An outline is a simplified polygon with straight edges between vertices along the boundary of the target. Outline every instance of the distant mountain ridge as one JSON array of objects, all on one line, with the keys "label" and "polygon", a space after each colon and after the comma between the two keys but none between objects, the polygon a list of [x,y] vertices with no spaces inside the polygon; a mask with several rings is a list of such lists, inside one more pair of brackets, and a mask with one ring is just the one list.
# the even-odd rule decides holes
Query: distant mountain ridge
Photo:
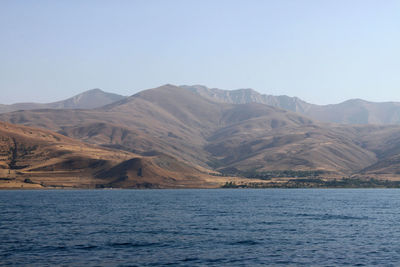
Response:
[{"label": "distant mountain ridge", "polygon": [[352,99],[338,104],[322,105],[317,105],[308,103],[296,97],[267,95],[261,94],[252,89],[224,90],[215,88],[211,89],[201,85],[195,85],[191,86],[183,85],[181,87],[196,93],[211,100],[224,103],[242,104],[249,103],[260,103],[292,111],[323,122],[330,122],[344,124],[400,124],[400,102],[370,102],[359,99]]},{"label": "distant mountain ridge", "polygon": [[225,90],[214,88],[208,88],[204,86],[200,85],[186,86],[188,85],[182,85],[181,88],[187,89],[211,100],[224,103],[240,104],[255,103],[259,103],[268,105],[304,114],[311,104],[308,103],[296,97],[290,97],[285,95],[279,96],[267,95],[261,94],[256,91],[252,89]]},{"label": "distant mountain ridge", "polygon": [[[209,172],[219,172],[223,175],[240,175],[244,173],[293,172],[292,178],[297,178],[297,174],[308,173],[312,176],[323,173],[323,177],[338,178],[359,175],[366,177],[376,177],[400,180],[400,134],[400,125],[349,125],[318,122],[304,115],[270,105],[254,102],[268,99],[259,97],[257,92],[250,90],[238,90],[232,93],[214,90],[217,100],[210,96],[202,96],[196,91],[168,84],[159,87],[142,91],[133,95],[94,109],[47,109],[18,111],[0,114],[0,121],[45,129],[91,145],[134,154],[142,160],[132,160],[128,159],[101,171],[100,176],[95,176],[102,179],[111,175],[116,179],[114,185],[135,187],[142,178],[140,169],[145,163],[160,174],[158,180],[150,180],[153,187],[177,186],[182,182],[176,180],[176,170],[189,174],[183,178],[185,186],[204,185],[198,178],[215,181],[214,177],[206,177]],[[7,165],[15,165],[13,160],[9,163],[10,154],[16,146],[11,143],[4,146],[4,169],[7,173]],[[30,165],[36,158],[27,158],[22,154],[21,167]],[[78,142],[73,151],[80,157],[85,156],[84,149],[81,153]],[[125,174],[133,178],[126,184]],[[242,104],[227,103],[223,101],[236,101]],[[16,128],[11,133],[19,131],[17,126],[4,126]],[[64,144],[58,144],[64,146],[60,153],[66,153]],[[69,161],[61,166],[69,167]],[[95,154],[106,152],[98,150]]]},{"label": "distant mountain ridge", "polygon": [[[284,95],[277,96],[262,94],[252,89],[225,90],[214,88],[208,88],[202,85],[181,85],[180,87],[203,97],[211,101],[219,103],[239,104],[258,103],[267,105],[291,111],[322,122],[345,124],[376,124],[380,125],[393,124],[397,125],[400,124],[400,102],[371,102],[360,99],[353,99],[337,104],[323,105],[319,105],[308,103],[297,97],[292,97]],[[92,89],[72,97],[65,100],[49,103],[17,103],[9,105],[0,104],[0,113],[4,113],[22,110],[49,109],[93,109],[127,100],[126,96],[105,92],[99,89]]]},{"label": "distant mountain ridge", "polygon": [[4,113],[9,112],[20,110],[51,109],[91,109],[103,106],[120,100],[126,97],[121,95],[105,92],[99,89],[92,89],[79,94],[65,100],[49,103],[17,103],[9,105],[0,105],[0,113]]},{"label": "distant mountain ridge", "polygon": [[[252,170],[262,171],[285,170],[303,171],[308,170],[319,170],[348,175],[368,167],[388,157],[380,144],[373,142],[383,136],[388,143],[388,147],[400,147],[394,134],[399,131],[400,127],[391,127],[336,125],[320,123],[297,113],[259,103],[235,104],[218,102],[187,89],[171,85],[165,85],[160,87],[142,91],[134,95],[100,108],[83,110],[61,110],[53,109],[12,112],[0,115],[0,120],[16,124],[42,127],[85,142],[132,152],[144,156],[152,156],[166,154],[190,165],[196,165],[221,171],[226,169],[243,171]],[[372,133],[380,132],[371,139]]]}]

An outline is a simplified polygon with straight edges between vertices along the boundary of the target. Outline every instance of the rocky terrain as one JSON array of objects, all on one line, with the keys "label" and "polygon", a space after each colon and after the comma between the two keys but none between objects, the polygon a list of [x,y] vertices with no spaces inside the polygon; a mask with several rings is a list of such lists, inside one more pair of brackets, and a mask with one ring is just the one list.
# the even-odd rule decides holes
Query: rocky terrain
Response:
[{"label": "rocky terrain", "polygon": [[[105,187],[152,188],[175,187],[218,187],[231,179],[245,183],[250,179],[264,183],[273,179],[280,180],[310,177],[326,179],[335,179],[346,177],[357,179],[381,179],[398,180],[400,176],[399,154],[400,150],[400,126],[381,123],[338,124],[315,119],[305,114],[311,109],[308,104],[296,98],[263,96],[251,90],[226,91],[198,86],[183,86],[165,85],[160,87],[143,91],[129,97],[122,97],[104,105],[96,102],[98,98],[87,98],[85,109],[65,104],[54,108],[22,110],[0,114],[0,120],[5,122],[2,126],[2,159],[1,163],[3,181],[33,181],[30,186],[45,186]],[[26,148],[26,153],[19,149]]]}]

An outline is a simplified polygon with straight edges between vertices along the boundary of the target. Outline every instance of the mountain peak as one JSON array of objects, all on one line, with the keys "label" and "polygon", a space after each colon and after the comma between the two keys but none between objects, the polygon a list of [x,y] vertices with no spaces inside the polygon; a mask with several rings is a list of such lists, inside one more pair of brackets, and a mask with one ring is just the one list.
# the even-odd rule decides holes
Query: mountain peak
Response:
[{"label": "mountain peak", "polygon": [[94,89],[90,89],[79,94],[95,93],[107,93],[102,90],[98,88],[92,88]]},{"label": "mountain peak", "polygon": [[0,105],[0,113],[10,112],[20,110],[50,109],[91,109],[96,108],[107,105],[125,98],[125,96],[120,95],[112,93],[105,92],[99,88],[95,88],[83,92],[67,99],[55,102],[42,104],[36,103],[18,103],[10,105]]},{"label": "mountain peak", "polygon": [[105,92],[98,88],[94,88],[96,89],[91,89],[65,100],[49,104],[53,107],[50,108],[59,108],[80,109],[91,109],[107,105],[125,98],[125,97],[117,94]]},{"label": "mountain peak", "polygon": [[255,90],[250,88],[246,88],[233,90],[224,90],[215,88],[211,89],[201,85],[195,85],[191,86],[183,85],[181,87],[196,93],[202,96],[218,102],[237,104],[259,103],[281,108],[295,112],[299,112],[301,113],[308,108],[309,104],[296,97],[267,95],[261,94]]},{"label": "mountain peak", "polygon": [[367,101],[362,99],[356,98],[354,99],[350,99],[343,102],[338,105],[343,104],[357,104],[370,103]]}]

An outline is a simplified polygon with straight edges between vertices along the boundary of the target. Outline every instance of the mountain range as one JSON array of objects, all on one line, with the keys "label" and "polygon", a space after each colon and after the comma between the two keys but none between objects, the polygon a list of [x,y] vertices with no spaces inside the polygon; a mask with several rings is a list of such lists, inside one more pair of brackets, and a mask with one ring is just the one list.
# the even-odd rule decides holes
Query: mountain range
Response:
[{"label": "mountain range", "polygon": [[[396,117],[387,110],[395,109],[396,103],[371,103],[363,101],[324,106],[311,105],[297,98],[262,95],[250,89],[231,91],[207,88],[203,86],[183,86],[165,85],[160,87],[143,91],[128,97],[113,95],[97,90],[91,90],[65,101],[49,104],[43,109],[21,110],[0,114],[0,121],[3,121],[2,148],[3,157],[0,167],[7,179],[14,175],[20,183],[26,179],[36,186],[43,184],[54,186],[101,187],[216,187],[233,179],[244,183],[243,178],[231,178],[235,176],[258,177],[264,175],[280,177],[275,182],[282,180],[283,174],[291,173],[290,178],[302,177],[306,174],[331,179],[346,177],[357,177],[400,180],[400,125],[388,125]],[[309,112],[319,109],[342,109],[344,122],[338,123],[333,115],[326,120],[312,118]],[[368,111],[367,120],[359,119],[357,114],[358,103]],[[40,136],[54,136],[57,138],[42,140]],[[28,153],[18,151],[20,147],[28,147]],[[36,134],[36,139],[26,133],[30,131]],[[82,174],[76,177],[76,169],[81,170]],[[373,118],[380,121],[374,124],[370,123]],[[346,105],[350,109],[349,113],[344,112]],[[266,182],[251,179],[249,181]],[[36,144],[43,144],[33,149]]]},{"label": "mountain range", "polygon": [[105,92],[99,89],[92,89],[72,97],[65,100],[49,103],[33,103],[29,102],[23,103],[17,103],[9,105],[0,104],[0,113],[4,113],[9,112],[20,110],[48,109],[90,109],[103,106],[125,98],[125,97],[117,94]]},{"label": "mountain range", "polygon": [[178,161],[174,158],[166,155],[150,156],[142,156],[129,152],[87,144],[47,130],[0,122],[0,188],[108,188],[112,187],[125,188],[167,188],[216,187],[221,183],[215,176],[211,176],[202,168],[198,166],[188,165]]},{"label": "mountain range", "polygon": [[261,94],[256,91],[251,89],[223,90],[214,88],[212,89],[199,85],[192,86],[181,86],[211,100],[226,103],[240,104],[253,103],[260,103],[292,111],[322,122],[329,122],[345,124],[400,124],[400,102],[383,102],[379,103],[366,101],[361,99],[352,99],[338,104],[322,105],[310,104],[296,97],[282,96],[277,96]]},{"label": "mountain range", "polygon": [[[209,99],[215,102],[238,104],[259,103],[291,111],[322,122],[330,122],[344,124],[400,124],[400,102],[371,102],[360,99],[353,99],[337,104],[323,105],[319,105],[308,103],[297,97],[292,97],[284,95],[278,96],[261,94],[252,89],[225,90],[214,88],[211,89],[201,85],[195,85],[191,86],[183,85],[179,87],[192,91],[201,96]],[[104,106],[126,98],[126,96],[105,92],[99,89],[92,89],[72,97],[65,100],[49,103],[17,103],[10,105],[0,104],[0,113],[4,113],[21,110],[48,109],[91,109]]]}]

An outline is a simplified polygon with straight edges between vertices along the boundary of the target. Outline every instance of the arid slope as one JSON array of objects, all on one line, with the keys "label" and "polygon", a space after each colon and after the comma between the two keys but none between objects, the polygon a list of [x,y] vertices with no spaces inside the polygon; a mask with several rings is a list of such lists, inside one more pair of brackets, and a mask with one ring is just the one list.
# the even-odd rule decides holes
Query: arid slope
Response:
[{"label": "arid slope", "polygon": [[292,170],[320,170],[339,175],[351,175],[372,165],[383,159],[384,153],[372,140],[381,136],[387,140],[391,139],[399,127],[350,126],[319,123],[296,113],[259,103],[237,104],[221,103],[201,96],[193,91],[171,85],[166,85],[161,87],[144,91],[106,106],[90,110],[56,110],[52,109],[14,112],[0,115],[0,120],[18,124],[42,127],[91,144],[132,152],[141,156],[170,156],[190,166],[201,166],[207,169],[212,168],[216,170],[235,169],[242,171]]},{"label": "arid slope", "polygon": [[166,155],[150,157],[144,157],[128,152],[104,148],[83,143],[79,141],[47,130],[15,125],[1,122],[0,127],[0,188],[62,188],[66,187],[87,188],[119,187],[128,188],[203,187],[217,187],[223,182],[208,175],[208,170],[194,166],[190,166]]}]

